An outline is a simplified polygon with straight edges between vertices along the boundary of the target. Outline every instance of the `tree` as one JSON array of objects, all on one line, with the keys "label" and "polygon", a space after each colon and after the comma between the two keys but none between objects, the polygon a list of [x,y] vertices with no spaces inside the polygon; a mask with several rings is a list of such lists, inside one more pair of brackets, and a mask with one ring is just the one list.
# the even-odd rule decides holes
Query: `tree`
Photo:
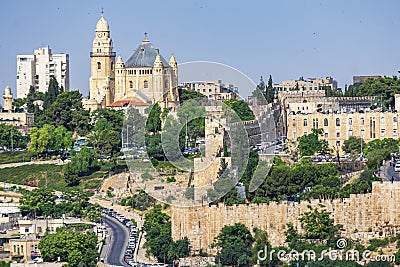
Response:
[{"label": "tree", "polygon": [[342,148],[346,153],[359,154],[361,153],[361,148],[364,147],[365,149],[365,143],[362,139],[362,138],[354,136],[352,136],[348,138],[350,139],[345,140]]},{"label": "tree", "polygon": [[[199,103],[194,100],[188,100],[182,105],[177,113],[179,120],[181,126],[185,125],[186,121],[186,115],[188,123],[187,125],[188,129],[188,134],[189,140],[195,140],[200,137],[204,137],[205,133],[205,122],[206,112],[205,107],[201,106]],[[181,133],[183,138],[185,134],[184,129],[182,129]]]},{"label": "tree", "polygon": [[54,139],[52,149],[57,150],[66,150],[71,148],[73,144],[74,140],[73,139],[72,132],[67,131],[67,129],[63,126],[58,126],[58,127],[54,129],[53,135],[55,135],[51,138]]},{"label": "tree", "polygon": [[377,79],[371,79],[373,78],[368,79],[362,83],[349,86],[348,90],[345,92],[345,96],[376,96],[378,101],[378,106],[382,106],[386,110],[390,105],[393,109],[395,105],[394,100],[394,95],[400,93],[400,80],[397,76],[389,77],[385,76]]},{"label": "tree", "polygon": [[330,213],[325,210],[320,210],[316,208],[310,211],[306,212],[300,217],[299,221],[301,222],[305,232],[304,234],[305,238],[310,239],[319,239],[326,240],[331,239],[338,235],[340,230],[342,229],[341,225],[334,225],[334,219],[330,218]]},{"label": "tree", "polygon": [[[227,115],[230,120],[229,122],[238,122],[238,118],[242,121],[247,121],[254,120],[255,117],[252,111],[246,102],[243,100],[231,99],[233,100],[225,100],[224,103],[227,106],[223,106]],[[232,111],[233,110],[237,115],[238,116],[233,116]]]},{"label": "tree", "polygon": [[[78,123],[76,116],[80,119],[85,118],[78,115],[82,114],[79,111],[83,109],[81,99],[82,101],[82,94],[78,91],[70,91],[68,92],[64,92],[56,96],[54,100],[46,109],[45,113],[52,121],[55,126],[64,126],[67,130],[72,131],[78,126],[72,123]],[[88,118],[86,118],[86,123],[90,123],[89,122]]]},{"label": "tree", "polygon": [[116,110],[108,108],[101,108],[103,109],[98,109],[92,113],[92,115],[91,122],[92,120],[95,126],[99,120],[107,121],[110,128],[108,128],[118,132],[121,132],[123,127],[124,118],[124,114],[122,110]]},{"label": "tree", "polygon": [[327,140],[319,140],[319,135],[322,135],[323,131],[322,129],[312,129],[312,133],[303,136],[299,138],[299,142],[298,147],[302,156],[311,156],[315,154],[317,152],[326,153],[328,149],[328,145],[326,141]]},{"label": "tree", "polygon": [[153,135],[161,131],[161,108],[157,103],[150,107],[150,112],[148,118],[146,122],[146,130],[149,134],[153,134]]},{"label": "tree", "polygon": [[46,109],[50,107],[51,104],[55,102],[58,95],[60,94],[61,90],[57,81],[56,78],[52,77],[53,78],[50,78],[48,89],[46,93],[45,93],[43,106],[45,110]]},{"label": "tree", "polygon": [[214,240],[212,247],[218,247],[219,251],[216,256],[215,261],[225,265],[237,266],[241,266],[248,265],[251,255],[251,245],[254,240],[250,232],[244,224],[237,223],[232,226],[224,226],[221,231],[218,235]]},{"label": "tree", "polygon": [[94,149],[83,147],[79,152],[79,153],[75,155],[71,158],[71,162],[68,163],[63,166],[64,179],[68,185],[76,185],[80,182],[78,176],[88,172],[97,168],[98,166],[98,162],[96,158]]},{"label": "tree", "polygon": [[35,109],[34,104],[34,103],[36,96],[35,97],[36,91],[33,85],[31,85],[29,89],[29,91],[27,95],[26,101],[27,107],[27,112],[29,113],[33,113]]},{"label": "tree", "polygon": [[120,149],[121,142],[120,137],[120,133],[114,130],[106,129],[100,132],[99,140],[98,145],[99,151],[102,155],[106,155],[112,157],[116,156]]},{"label": "tree", "polygon": [[0,123],[0,145],[7,148],[11,147],[12,144],[14,148],[16,147],[25,148],[26,146],[26,139],[14,126],[2,123]]},{"label": "tree", "polygon": [[41,128],[32,127],[30,137],[31,141],[29,151],[35,152],[37,153],[41,153],[48,150],[61,150],[70,149],[73,144],[73,140],[72,133],[67,131],[62,125],[56,128],[52,125],[46,124]]},{"label": "tree", "polygon": [[137,147],[141,147],[145,145],[145,130],[146,118],[139,113],[138,109],[133,107],[129,107],[125,116],[125,122],[124,127],[122,133],[123,139],[123,143],[127,143],[127,145],[133,145]]},{"label": "tree", "polygon": [[35,127],[31,128],[31,132],[30,136],[31,142],[30,141],[29,151],[35,152],[37,153],[41,153],[51,148],[53,139],[52,139],[54,128],[54,126],[46,124],[41,128],[40,129]]},{"label": "tree", "polygon": [[256,228],[253,229],[254,235],[254,243],[252,248],[251,249],[251,253],[252,255],[250,260],[250,264],[253,265],[259,264],[265,266],[269,266],[272,264],[278,264],[278,262],[273,260],[271,261],[268,254],[266,259],[261,261],[259,259],[259,250],[264,251],[266,247],[268,251],[272,251],[272,246],[268,240],[268,235],[266,232]]},{"label": "tree", "polygon": [[65,228],[58,228],[55,234],[49,234],[40,240],[39,247],[42,257],[44,261],[55,261],[59,256],[61,261],[67,261],[69,266],[74,267],[83,266],[92,267],[96,266],[97,260],[99,254],[97,251],[97,235],[93,233],[77,231],[75,231]]},{"label": "tree", "polygon": [[272,76],[270,75],[269,77],[268,84],[266,88],[265,95],[265,97],[268,103],[272,103],[274,99],[275,95],[275,90],[273,86]]},{"label": "tree", "polygon": [[145,246],[148,247],[148,252],[155,256],[159,262],[163,262],[172,263],[176,260],[182,257],[185,257],[189,255],[189,242],[187,238],[174,242],[171,237],[171,226],[170,217],[161,211],[161,207],[157,206],[147,213],[146,212],[143,228],[146,234],[146,241]]},{"label": "tree", "polygon": [[47,216],[51,215],[54,211],[55,201],[55,192],[46,188],[39,188],[32,191],[27,192],[21,197],[19,202],[20,206],[21,213],[25,215],[36,216]]},{"label": "tree", "polygon": [[27,99],[28,98],[15,98],[17,99],[13,99],[13,108],[15,109],[17,108],[21,108],[25,103],[26,105]]},{"label": "tree", "polygon": [[85,136],[89,134],[92,129],[91,119],[90,116],[90,111],[85,109],[80,109],[79,111],[75,112],[72,113],[72,120],[70,124],[73,128],[76,133],[80,136]]},{"label": "tree", "polygon": [[180,88],[181,89],[178,89],[179,96],[180,102],[181,104],[188,100],[192,99],[201,98],[205,98],[205,95],[204,95],[199,92],[192,90],[188,90]]}]

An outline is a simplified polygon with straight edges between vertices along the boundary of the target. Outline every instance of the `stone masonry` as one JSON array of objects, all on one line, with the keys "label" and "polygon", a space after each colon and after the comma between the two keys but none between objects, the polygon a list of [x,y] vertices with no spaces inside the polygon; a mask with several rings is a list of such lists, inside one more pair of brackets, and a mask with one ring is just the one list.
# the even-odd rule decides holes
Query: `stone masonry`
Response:
[{"label": "stone masonry", "polygon": [[207,205],[187,208],[172,206],[172,236],[174,240],[188,237],[194,251],[202,250],[214,253],[210,246],[224,225],[232,225],[236,223],[245,224],[251,231],[256,227],[266,231],[273,246],[284,244],[285,240],[285,232],[287,228],[287,223],[293,223],[294,227],[301,232],[302,228],[298,219],[311,207],[323,208],[332,213],[335,223],[343,225],[344,231],[341,235],[346,238],[358,238],[363,241],[374,238],[396,235],[400,230],[400,182],[374,182],[372,186],[372,193],[356,195],[351,195],[350,198],[330,200],[318,200],[298,202],[284,202],[280,203],[272,202],[268,204],[248,204],[229,206],[222,204],[209,206]]}]

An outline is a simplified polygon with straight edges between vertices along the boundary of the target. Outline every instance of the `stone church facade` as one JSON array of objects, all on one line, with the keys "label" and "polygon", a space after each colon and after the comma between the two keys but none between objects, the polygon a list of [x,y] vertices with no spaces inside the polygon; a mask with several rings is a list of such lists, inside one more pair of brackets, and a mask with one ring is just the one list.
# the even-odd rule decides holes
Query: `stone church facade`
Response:
[{"label": "stone church facade", "polygon": [[177,85],[178,85],[178,65],[173,54],[167,62],[156,47],[151,43],[146,34],[140,45],[135,50],[125,63],[120,55],[116,59],[116,54],[113,49],[113,42],[111,38],[108,22],[101,16],[96,26],[95,35],[90,56],[91,66],[90,89],[89,99],[84,101],[84,106],[91,111],[100,108],[121,106],[129,104],[136,105],[159,103],[162,107],[175,108],[179,101]]}]

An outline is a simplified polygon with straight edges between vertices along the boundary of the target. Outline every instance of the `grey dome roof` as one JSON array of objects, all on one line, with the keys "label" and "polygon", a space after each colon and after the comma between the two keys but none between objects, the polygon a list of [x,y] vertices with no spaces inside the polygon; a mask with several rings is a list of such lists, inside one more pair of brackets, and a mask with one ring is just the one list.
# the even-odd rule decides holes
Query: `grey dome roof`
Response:
[{"label": "grey dome roof", "polygon": [[[148,39],[146,36],[139,46],[135,51],[133,55],[126,61],[125,66],[127,68],[148,67],[153,67],[154,62],[157,56],[158,52],[156,49]],[[167,61],[160,55],[161,59],[162,62],[164,67],[168,67],[169,65]]]}]

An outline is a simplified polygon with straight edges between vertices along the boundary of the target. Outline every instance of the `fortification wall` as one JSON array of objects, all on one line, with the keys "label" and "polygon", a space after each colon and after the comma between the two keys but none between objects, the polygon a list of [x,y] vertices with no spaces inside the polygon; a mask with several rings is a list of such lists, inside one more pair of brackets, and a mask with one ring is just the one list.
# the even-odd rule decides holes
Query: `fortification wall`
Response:
[{"label": "fortification wall", "polygon": [[301,233],[302,229],[298,219],[311,207],[325,206],[327,211],[331,212],[334,219],[335,224],[342,224],[345,231],[342,235],[347,238],[359,238],[363,240],[374,237],[392,236],[400,231],[400,182],[391,183],[387,182],[374,182],[372,186],[372,193],[351,196],[345,199],[325,200],[318,201],[290,202],[263,204],[247,204],[232,206],[226,206],[222,204],[215,206],[201,206],[188,208],[172,207],[172,236],[174,240],[188,237],[194,250],[202,249],[212,253],[216,252],[209,247],[224,225],[232,225],[236,223],[243,223],[251,230],[256,227],[266,231],[273,246],[285,243],[285,232],[287,228],[287,223],[292,223]]}]

